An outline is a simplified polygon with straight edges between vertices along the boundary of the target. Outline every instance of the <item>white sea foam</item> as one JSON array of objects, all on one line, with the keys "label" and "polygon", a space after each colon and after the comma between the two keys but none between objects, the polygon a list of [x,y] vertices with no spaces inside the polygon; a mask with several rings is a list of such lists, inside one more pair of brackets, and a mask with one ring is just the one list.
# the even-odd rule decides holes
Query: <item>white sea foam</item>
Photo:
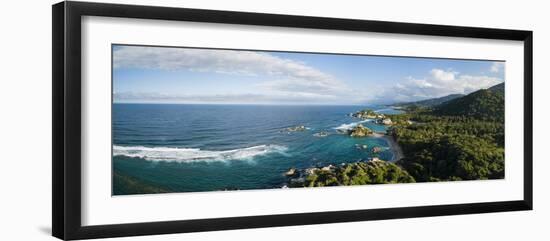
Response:
[{"label": "white sea foam", "polygon": [[345,124],[341,124],[340,126],[332,128],[339,131],[345,131],[350,130],[359,124],[367,122],[369,122],[374,121],[371,119],[368,119],[364,120],[356,122]]},{"label": "white sea foam", "polygon": [[218,151],[204,150],[196,148],[157,147],[131,146],[119,146],[115,145],[113,148],[113,156],[124,156],[140,158],[152,161],[186,162],[213,161],[220,161],[241,160],[250,161],[253,157],[273,153],[279,153],[284,154],[287,149],[286,147],[277,145],[260,145],[251,147],[229,150]]}]

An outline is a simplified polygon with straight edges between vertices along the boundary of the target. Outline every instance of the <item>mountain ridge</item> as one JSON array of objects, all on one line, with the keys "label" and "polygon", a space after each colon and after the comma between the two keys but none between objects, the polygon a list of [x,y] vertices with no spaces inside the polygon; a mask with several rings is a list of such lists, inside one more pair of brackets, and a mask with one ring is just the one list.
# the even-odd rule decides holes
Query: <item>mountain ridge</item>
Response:
[{"label": "mountain ridge", "polygon": [[433,113],[438,115],[455,116],[463,116],[472,117],[480,119],[503,121],[504,119],[504,91],[505,87],[504,82],[486,89],[481,89],[465,96],[448,101],[434,107]]},{"label": "mountain ridge", "polygon": [[413,106],[432,107],[438,105],[451,100],[465,96],[466,95],[460,94],[451,94],[445,96],[434,98],[426,99],[418,101],[401,103],[395,104],[395,106],[400,106],[404,107],[409,106]]}]

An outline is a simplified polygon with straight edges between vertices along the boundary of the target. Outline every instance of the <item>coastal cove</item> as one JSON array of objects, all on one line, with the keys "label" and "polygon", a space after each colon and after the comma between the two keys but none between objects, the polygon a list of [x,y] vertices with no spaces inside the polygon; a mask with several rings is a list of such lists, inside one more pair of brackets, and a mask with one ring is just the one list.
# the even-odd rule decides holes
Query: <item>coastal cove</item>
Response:
[{"label": "coastal cove", "polygon": [[[379,122],[376,118],[359,118],[352,115],[366,106],[313,106],[237,105],[139,104],[118,104],[113,104],[113,195],[172,192],[191,192],[279,188],[288,186],[288,178],[285,174],[291,168],[302,169],[378,160],[396,161],[404,155],[392,136],[385,135],[389,126]],[[404,112],[385,106],[367,106],[378,114],[399,114]],[[352,137],[351,130],[363,127],[373,132],[366,136]]]}]

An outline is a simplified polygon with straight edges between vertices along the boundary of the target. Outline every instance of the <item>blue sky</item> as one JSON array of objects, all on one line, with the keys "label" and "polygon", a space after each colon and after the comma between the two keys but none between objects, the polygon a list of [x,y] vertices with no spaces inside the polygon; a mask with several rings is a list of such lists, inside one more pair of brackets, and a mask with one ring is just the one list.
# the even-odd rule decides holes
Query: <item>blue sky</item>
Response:
[{"label": "blue sky", "polygon": [[205,104],[279,104],[358,105],[412,101],[459,93],[466,94],[482,88],[487,88],[504,81],[504,62],[419,58],[394,57],[278,52],[179,48],[132,46],[113,46],[113,84],[114,101],[121,103],[182,103]]}]

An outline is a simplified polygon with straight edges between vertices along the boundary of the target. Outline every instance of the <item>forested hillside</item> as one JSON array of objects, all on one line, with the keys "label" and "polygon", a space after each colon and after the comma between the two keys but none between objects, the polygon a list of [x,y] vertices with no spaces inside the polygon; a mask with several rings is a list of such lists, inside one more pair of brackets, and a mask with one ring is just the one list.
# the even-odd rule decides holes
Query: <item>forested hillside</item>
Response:
[{"label": "forested hillside", "polygon": [[492,89],[482,89],[463,97],[452,100],[435,107],[434,114],[448,116],[460,116],[471,117],[486,120],[504,121],[504,93],[503,88],[499,88],[500,85],[492,87]]},{"label": "forested hillside", "polygon": [[495,179],[504,178],[504,83],[488,89],[479,90],[468,95],[452,100],[431,108],[418,107],[409,109],[408,118],[416,124],[409,125],[403,124],[393,126],[391,131],[404,151],[405,157],[398,162],[417,182],[428,181],[461,180]]}]

